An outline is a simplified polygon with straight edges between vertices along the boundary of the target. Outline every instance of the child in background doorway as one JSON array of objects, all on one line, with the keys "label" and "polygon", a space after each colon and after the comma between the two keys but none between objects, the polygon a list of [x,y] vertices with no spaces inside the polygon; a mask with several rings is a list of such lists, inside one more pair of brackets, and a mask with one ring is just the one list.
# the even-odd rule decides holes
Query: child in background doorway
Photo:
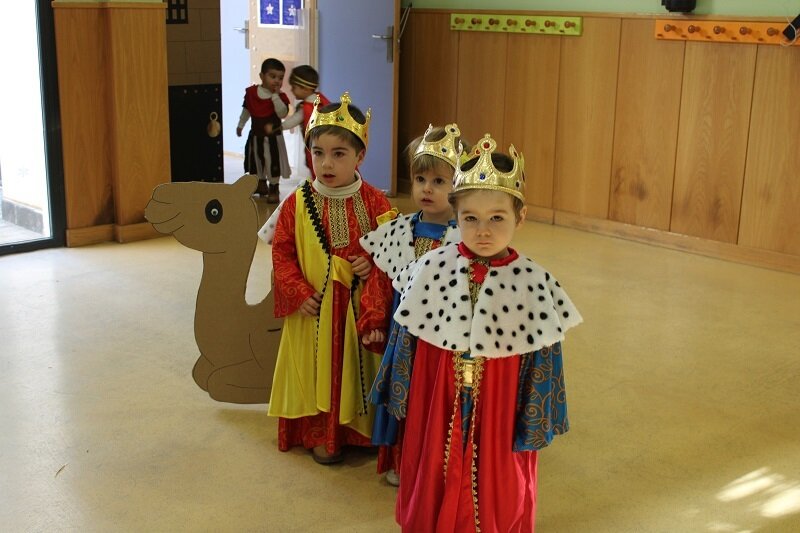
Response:
[{"label": "child in background doorway", "polygon": [[[319,98],[320,106],[325,106],[330,103],[325,95],[318,91],[319,76],[316,70],[309,65],[299,65],[292,70],[289,81],[293,94],[298,101],[295,113],[283,121],[281,128],[286,130],[302,124],[302,134],[305,135],[308,127],[309,120],[313,112],[316,99]],[[281,206],[279,205],[272,213],[258,233],[259,237],[270,245],[274,236],[275,225],[280,214]],[[310,149],[306,148],[305,153],[307,166],[310,170],[312,181],[315,177]]]},{"label": "child in background doorway", "polygon": [[530,533],[535,529],[537,451],[568,430],[561,344],[565,332],[583,320],[557,280],[541,266],[509,247],[515,231],[522,225],[525,217],[523,159],[511,145],[510,155],[495,153],[496,142],[487,134],[473,150],[474,157],[457,170],[451,198],[463,241],[431,251],[413,263],[394,279],[394,287],[401,291],[401,301],[393,318],[418,339],[406,422],[396,516],[403,531]]},{"label": "child in background doorway", "polygon": [[[448,124],[444,128],[429,126],[424,135],[412,141],[406,151],[410,160],[411,195],[419,211],[412,214],[402,215],[361,238],[361,245],[371,255],[376,266],[393,280],[404,267],[429,251],[445,244],[460,242],[460,236],[448,198],[453,186],[453,176],[463,150],[459,127],[455,124]],[[388,484],[398,486],[403,435],[403,425],[406,414],[413,360],[414,340],[407,330],[392,321],[389,330],[389,339],[377,377],[370,394],[370,401],[376,405],[376,415],[372,438],[373,444],[380,446],[378,461],[378,473],[385,473]],[[395,290],[392,310],[399,304],[399,293]]]},{"label": "child in background doorway", "polygon": [[278,448],[284,452],[297,445],[310,449],[316,462],[327,464],[340,461],[344,445],[370,447],[374,410],[368,401],[367,394],[376,374],[385,342],[391,304],[390,281],[378,271],[371,272],[372,262],[359,244],[359,238],[377,227],[377,219],[391,210],[383,193],[363,180],[355,168],[363,161],[368,143],[369,111],[365,115],[350,102],[349,94],[344,92],[340,102],[314,108],[305,137],[317,179],[305,181],[295,192],[284,200],[275,229],[272,252],[275,277],[275,317],[285,317],[277,359],[268,415],[279,417]]},{"label": "child in background doorway", "polygon": [[[293,95],[298,101],[295,112],[283,121],[281,128],[286,130],[302,125],[302,134],[305,134],[317,97],[320,101],[320,106],[324,106],[330,103],[323,93],[318,91],[319,83],[319,73],[309,65],[299,65],[293,69],[290,75],[289,82]],[[311,173],[312,179],[315,178],[310,150],[306,150],[306,163]]]},{"label": "child in background doorway", "polygon": [[279,199],[279,181],[281,177],[289,178],[291,174],[285,143],[280,129],[281,119],[287,115],[289,101],[287,95],[280,91],[285,73],[285,67],[282,62],[274,58],[268,58],[262,64],[260,74],[261,84],[248,87],[245,92],[243,107],[237,128],[237,136],[241,136],[245,124],[250,120],[251,126],[245,146],[244,169],[246,173],[253,174],[259,178],[257,193],[262,196],[266,195],[269,203],[277,203]]}]

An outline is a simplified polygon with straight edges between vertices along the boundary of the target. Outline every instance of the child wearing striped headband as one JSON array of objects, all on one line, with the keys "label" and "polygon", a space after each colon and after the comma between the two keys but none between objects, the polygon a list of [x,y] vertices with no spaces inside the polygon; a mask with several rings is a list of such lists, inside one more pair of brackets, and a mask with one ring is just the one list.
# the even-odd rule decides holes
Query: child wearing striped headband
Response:
[{"label": "child wearing striped headband", "polygon": [[[331,102],[321,93],[317,90],[319,85],[319,73],[309,65],[299,65],[292,70],[289,80],[291,91],[298,102],[294,114],[283,121],[281,128],[287,130],[302,124],[302,134],[306,131],[309,119],[313,111],[315,99],[319,94],[321,107]],[[313,180],[314,174],[310,151],[306,150],[306,163]]]}]

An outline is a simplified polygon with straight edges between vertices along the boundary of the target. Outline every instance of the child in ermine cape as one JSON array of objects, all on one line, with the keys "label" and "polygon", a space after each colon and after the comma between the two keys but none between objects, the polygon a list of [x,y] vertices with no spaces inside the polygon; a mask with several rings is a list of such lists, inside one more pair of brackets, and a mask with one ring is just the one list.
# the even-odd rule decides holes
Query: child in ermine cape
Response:
[{"label": "child in ermine cape", "polygon": [[[408,147],[412,185],[411,195],[418,209],[416,213],[400,216],[361,238],[362,247],[371,255],[376,267],[394,280],[403,267],[432,249],[461,240],[447,196],[452,190],[453,175],[462,149],[458,125],[449,123],[445,128],[429,126],[424,135],[412,141]],[[406,413],[413,358],[414,340],[405,329],[392,322],[389,331],[389,340],[377,377],[370,394],[370,401],[376,405],[376,416],[372,439],[373,444],[380,446],[378,461],[378,473],[386,473],[387,483],[398,486],[403,433],[403,424]],[[394,292],[393,310],[399,303],[399,292]]]},{"label": "child in ermine cape", "polygon": [[297,445],[312,450],[315,461],[325,464],[340,461],[343,445],[370,447],[374,412],[366,396],[376,374],[385,342],[391,303],[391,287],[387,278],[376,271],[371,275],[372,263],[359,244],[359,238],[376,228],[378,217],[390,211],[389,203],[381,191],[365,182],[355,169],[365,156],[368,140],[369,112],[365,115],[350,102],[349,93],[344,93],[339,102],[315,108],[310,118],[306,137],[317,179],[307,181],[283,202],[275,230],[272,252],[274,273],[275,317],[285,317],[277,359],[268,415],[279,417],[278,448],[284,452]]},{"label": "child in ermine cape", "polygon": [[463,241],[431,251],[408,266],[394,281],[394,287],[401,291],[401,300],[393,319],[417,338],[405,431],[396,517],[404,532],[507,532],[528,533],[534,531],[537,451],[568,430],[561,344],[565,332],[583,319],[553,275],[509,246],[515,230],[521,226],[525,217],[523,159],[511,146],[509,155],[495,153],[496,142],[487,134],[475,147],[472,158],[457,171],[451,198]]},{"label": "child in ermine cape", "polygon": [[279,181],[281,177],[288,178],[292,175],[285,144],[280,127],[281,119],[287,115],[289,101],[287,95],[280,91],[285,73],[285,67],[282,62],[274,58],[268,58],[262,64],[260,74],[261,84],[248,87],[245,92],[243,107],[236,132],[240,137],[246,123],[251,120],[251,126],[245,146],[244,168],[247,173],[256,175],[259,179],[257,193],[262,196],[266,195],[269,203],[279,202]]}]

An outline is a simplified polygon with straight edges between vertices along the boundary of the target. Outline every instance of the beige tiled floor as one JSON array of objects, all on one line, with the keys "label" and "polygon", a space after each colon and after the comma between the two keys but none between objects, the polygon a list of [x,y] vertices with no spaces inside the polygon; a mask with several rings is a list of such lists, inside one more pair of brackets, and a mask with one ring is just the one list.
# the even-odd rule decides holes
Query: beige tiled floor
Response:
[{"label": "beige tiled floor", "polygon": [[[202,257],[168,237],[144,242],[46,250],[0,258],[0,528],[4,531],[395,531],[393,512],[395,491],[374,474],[374,458],[352,454],[344,464],[322,468],[303,452],[279,453],[276,448],[276,424],[260,405],[247,407],[215,403],[194,385],[189,374],[197,355],[192,324],[194,301],[202,267]],[[687,532],[800,531],[800,277],[556,227],[530,223],[520,233],[516,246],[556,274],[581,310],[586,322],[571,332],[564,346],[572,430],[540,454],[538,532]],[[246,294],[252,303],[266,295],[270,265],[266,246],[259,244]]]}]

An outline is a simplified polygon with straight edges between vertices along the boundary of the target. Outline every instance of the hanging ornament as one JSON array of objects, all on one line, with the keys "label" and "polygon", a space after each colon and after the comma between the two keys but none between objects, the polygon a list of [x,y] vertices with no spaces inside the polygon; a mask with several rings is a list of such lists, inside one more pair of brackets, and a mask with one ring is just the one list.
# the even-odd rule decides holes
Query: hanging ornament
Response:
[{"label": "hanging ornament", "polygon": [[209,137],[214,138],[220,135],[221,131],[221,125],[218,121],[218,114],[215,112],[211,112],[209,116],[210,120],[207,127],[207,133]]}]

